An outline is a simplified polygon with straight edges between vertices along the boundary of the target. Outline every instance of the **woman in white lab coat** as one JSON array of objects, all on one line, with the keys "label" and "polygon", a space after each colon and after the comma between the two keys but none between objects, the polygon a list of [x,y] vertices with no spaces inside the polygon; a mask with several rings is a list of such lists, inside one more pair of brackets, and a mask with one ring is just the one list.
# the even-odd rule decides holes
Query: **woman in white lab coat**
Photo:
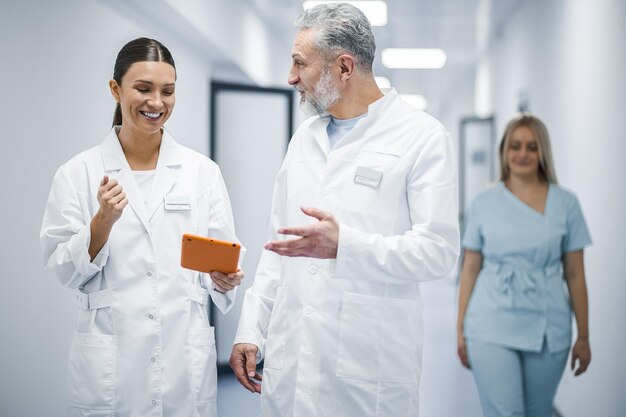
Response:
[{"label": "woman in white lab coat", "polygon": [[236,287],[244,276],[241,271],[228,275],[214,272],[208,276],[184,269],[179,265],[182,233],[205,235],[236,242],[230,203],[219,168],[205,156],[177,144],[163,127],[174,109],[176,72],[171,53],[157,40],[140,38],[127,43],[118,54],[110,87],[117,104],[112,129],[102,144],[79,154],[59,168],[54,178],[44,216],[40,236],[44,261],[65,286],[76,290],[78,316],[70,350],[68,376],[68,416],[216,416],[216,362],[214,332],[207,318],[208,296],[224,314],[233,304]]}]

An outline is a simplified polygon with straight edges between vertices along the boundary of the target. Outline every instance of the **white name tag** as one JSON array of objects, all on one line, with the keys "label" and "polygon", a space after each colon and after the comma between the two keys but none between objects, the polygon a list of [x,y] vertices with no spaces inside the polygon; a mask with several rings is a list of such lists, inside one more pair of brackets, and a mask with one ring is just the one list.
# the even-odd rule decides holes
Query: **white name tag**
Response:
[{"label": "white name tag", "polygon": [[175,195],[166,195],[164,198],[164,206],[166,211],[191,211],[191,200],[189,196]]},{"label": "white name tag", "polygon": [[355,183],[377,188],[379,187],[382,177],[383,173],[366,167],[357,167],[354,179]]}]

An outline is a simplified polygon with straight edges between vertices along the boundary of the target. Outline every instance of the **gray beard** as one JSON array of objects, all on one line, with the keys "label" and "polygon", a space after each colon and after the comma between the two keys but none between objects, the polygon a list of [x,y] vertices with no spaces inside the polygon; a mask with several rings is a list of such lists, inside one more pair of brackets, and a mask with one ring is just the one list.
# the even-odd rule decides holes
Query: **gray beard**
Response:
[{"label": "gray beard", "polygon": [[340,93],[337,88],[333,83],[330,73],[327,69],[324,69],[317,84],[315,86],[312,94],[305,93],[300,102],[300,107],[305,114],[324,116],[328,114],[328,109],[336,103],[341,97]]}]

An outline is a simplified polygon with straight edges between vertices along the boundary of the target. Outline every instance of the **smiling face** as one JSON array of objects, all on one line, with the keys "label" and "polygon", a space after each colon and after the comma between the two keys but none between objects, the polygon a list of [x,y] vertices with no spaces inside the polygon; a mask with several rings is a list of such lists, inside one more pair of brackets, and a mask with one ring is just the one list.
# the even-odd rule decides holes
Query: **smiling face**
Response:
[{"label": "smiling face", "polygon": [[331,107],[339,101],[341,94],[332,76],[332,65],[327,64],[314,43],[314,31],[309,29],[298,31],[292,50],[292,64],[287,81],[300,93],[300,104],[305,113],[322,115],[328,112]]},{"label": "smiling face", "polygon": [[506,151],[506,159],[511,175],[522,176],[532,176],[536,175],[541,176],[542,171],[540,167],[541,155],[541,151],[539,143],[532,130],[527,126],[522,125],[516,128],[511,135]]},{"label": "smiling face", "polygon": [[132,64],[122,79],[121,86],[114,80],[110,81],[111,92],[116,100],[120,103],[122,115],[122,130],[141,136],[159,133],[161,128],[171,115],[175,102],[175,83],[176,75],[174,67],[168,63],[164,62],[143,61]]}]

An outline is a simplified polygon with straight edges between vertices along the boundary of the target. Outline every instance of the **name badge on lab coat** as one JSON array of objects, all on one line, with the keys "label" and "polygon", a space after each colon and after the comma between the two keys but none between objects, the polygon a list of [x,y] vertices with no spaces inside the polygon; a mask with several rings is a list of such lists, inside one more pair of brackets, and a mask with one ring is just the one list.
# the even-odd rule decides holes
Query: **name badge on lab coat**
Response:
[{"label": "name badge on lab coat", "polygon": [[382,177],[383,173],[366,167],[357,167],[354,179],[355,183],[377,188],[379,187]]},{"label": "name badge on lab coat", "polygon": [[191,200],[189,196],[177,195],[166,195],[164,198],[164,205],[166,211],[191,211]]}]

